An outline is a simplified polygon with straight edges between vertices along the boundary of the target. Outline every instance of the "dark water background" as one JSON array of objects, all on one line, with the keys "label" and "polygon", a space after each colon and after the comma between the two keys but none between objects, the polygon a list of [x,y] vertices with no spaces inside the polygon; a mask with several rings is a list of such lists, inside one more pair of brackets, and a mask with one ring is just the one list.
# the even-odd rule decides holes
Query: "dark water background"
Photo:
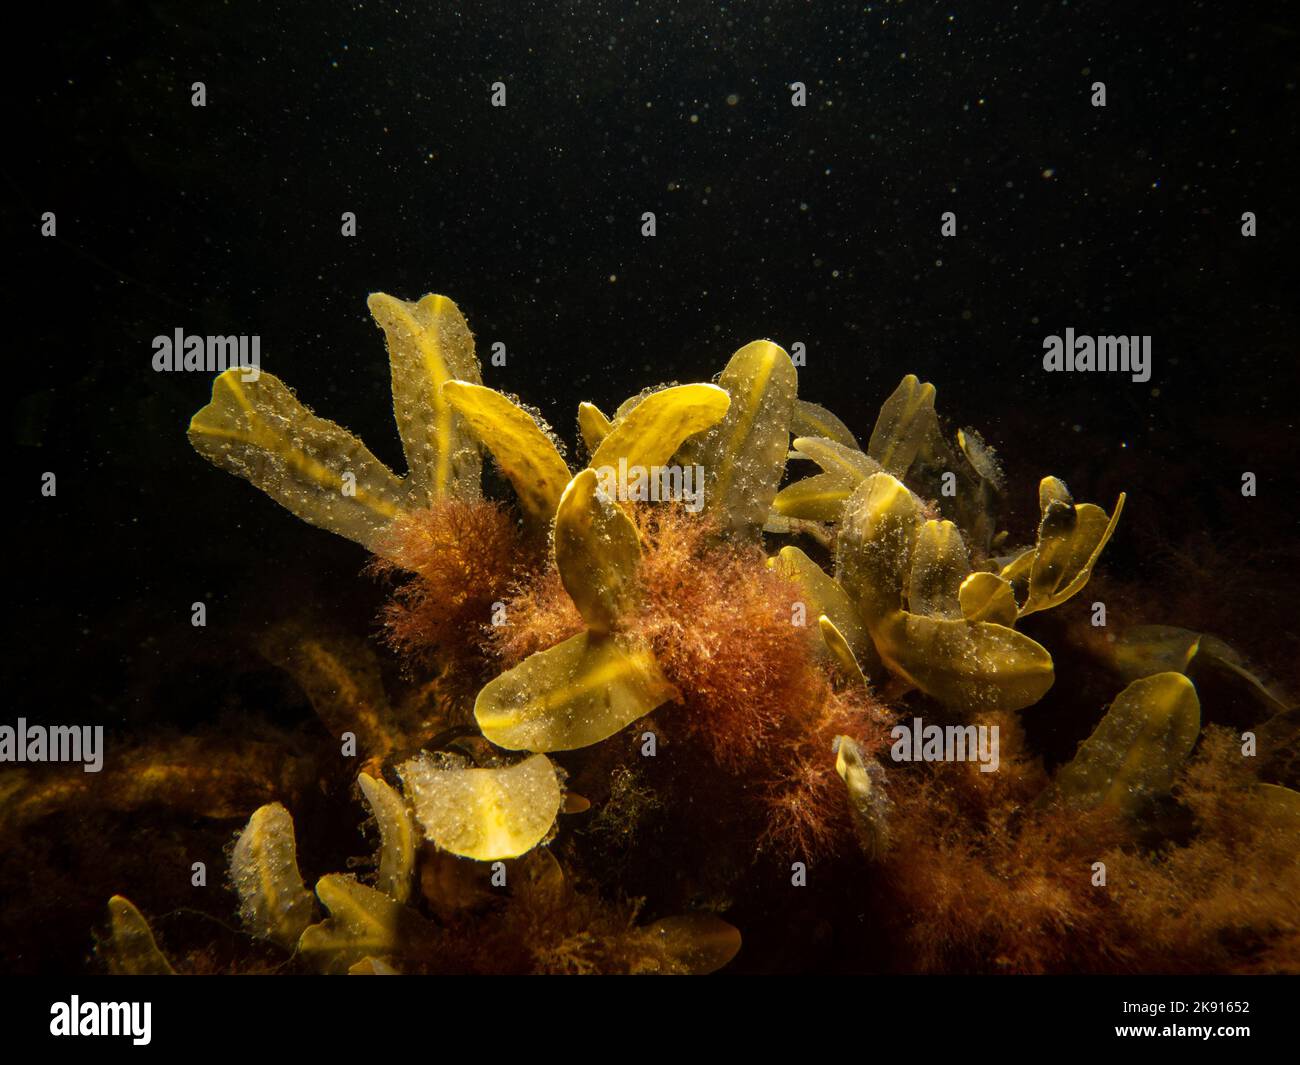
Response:
[{"label": "dark water background", "polygon": [[[106,724],[121,739],[166,724],[188,730],[250,705],[291,725],[306,705],[281,705],[240,672],[251,633],[305,605],[365,632],[380,598],[355,545],[310,528],[192,452],[183,431],[211,391],[208,374],[154,374],[150,339],[169,332],[261,334],[264,366],[401,471],[383,340],[364,307],[369,291],[453,296],[486,350],[505,342],[508,367],[485,369],[485,382],[537,405],[572,446],[579,399],[612,408],[650,383],[710,379],[739,345],[760,337],[808,346],[800,394],[832,407],[865,438],[881,401],[907,371],[937,384],[939,410],[955,425],[977,425],[1006,459],[1018,533],[1031,536],[1035,483],[1049,471],[1103,506],[1127,489],[1132,534],[1118,536],[1106,559],[1114,574],[1140,580],[1154,547],[1196,543],[1252,551],[1252,586],[1272,587],[1255,632],[1233,634],[1250,650],[1291,645],[1296,578],[1297,134],[1300,39],[1293,5],[1202,3],[444,4],[45,4],[40,25],[13,36],[3,203],[7,257],[10,489],[19,541],[9,556],[6,717]],[[1042,338],[1065,330],[1153,335],[1153,379],[1042,373]],[[27,945],[25,968],[79,965],[86,937],[78,926],[36,961]],[[1230,567],[1207,573],[1206,599],[1243,594]],[[940,213],[955,210],[961,235],[940,239]],[[39,237],[39,214],[57,212],[58,239]],[[190,603],[208,601],[208,628],[190,627]],[[1259,498],[1240,498],[1243,470],[1259,474]],[[40,498],[39,476],[57,472],[58,498]],[[490,84],[507,83],[508,107],[489,107]],[[807,83],[808,107],[790,106],[791,81]],[[1240,215],[1255,211],[1260,235],[1242,238]],[[658,236],[640,236],[641,212],[657,213]],[[207,83],[208,107],[189,105],[193,81]],[[340,236],[341,212],[357,213],[357,237]],[[1089,104],[1094,80],[1106,82],[1108,107]]]}]

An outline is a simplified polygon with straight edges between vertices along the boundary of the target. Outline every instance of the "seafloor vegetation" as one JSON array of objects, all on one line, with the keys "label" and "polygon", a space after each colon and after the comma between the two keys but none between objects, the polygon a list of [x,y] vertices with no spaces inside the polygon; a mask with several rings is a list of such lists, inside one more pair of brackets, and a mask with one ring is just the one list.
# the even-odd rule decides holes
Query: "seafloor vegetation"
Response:
[{"label": "seafloor vegetation", "polygon": [[[274,375],[222,374],[188,434],[201,455],[254,484],[301,519],[355,541],[374,556],[367,570],[390,589],[378,641],[313,629],[310,614],[269,634],[261,650],[299,684],[331,736],[377,849],[370,858],[327,854],[309,820],[341,816],[321,799],[340,770],[273,733],[222,748],[162,737],[98,783],[97,801],[125,809],[159,803],[203,818],[249,818],[230,850],[230,909],[159,943],[136,906],[115,895],[97,954],[115,972],[712,972],[728,964],[808,879],[835,878],[837,904],[807,936],[839,968],[894,971],[1295,971],[1300,968],[1300,797],[1294,789],[1295,714],[1277,687],[1220,638],[1167,625],[1039,624],[1028,636],[1025,619],[1059,607],[1087,588],[1125,507],[1079,503],[1057,477],[1038,483],[1038,524],[1020,544],[999,521],[1008,486],[996,451],[974,430],[947,431],[935,410],[935,388],[909,375],[885,401],[865,446],[832,412],[797,397],[796,368],[780,346],[760,340],[737,351],[714,383],[649,388],[608,415],[587,403],[577,413],[585,461],[571,464],[539,412],[483,384],[470,330],[450,299],[431,295],[413,304],[377,293],[369,307],[388,338],[394,409],[409,471],[399,478],[342,427],[311,414]],[[1091,735],[1053,770],[1024,724],[1054,683],[1057,653],[1086,657],[1095,686],[1054,699],[1053,712],[1092,716]],[[997,762],[895,759],[893,727],[919,718],[964,741],[998,732]],[[78,781],[30,790],[17,817],[34,818],[91,786]],[[702,497],[654,501],[650,475],[702,476]],[[771,968],[803,968],[796,941],[768,951]],[[485,457],[514,492],[507,500],[484,495]],[[755,894],[770,908],[751,930],[741,917]],[[1209,717],[1201,707],[1211,697],[1231,700],[1234,714]],[[294,831],[313,835],[308,869]],[[383,662],[395,654],[405,665],[395,682]]]}]

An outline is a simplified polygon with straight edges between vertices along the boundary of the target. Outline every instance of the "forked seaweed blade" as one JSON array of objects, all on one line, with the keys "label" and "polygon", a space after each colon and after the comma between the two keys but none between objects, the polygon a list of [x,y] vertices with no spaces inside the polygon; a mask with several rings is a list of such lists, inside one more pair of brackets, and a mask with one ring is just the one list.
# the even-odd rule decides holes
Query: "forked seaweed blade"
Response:
[{"label": "forked seaweed blade", "polygon": [[449,379],[481,384],[481,374],[471,332],[457,305],[447,297],[430,293],[417,302],[400,300],[384,293],[372,293],[367,302],[373,318],[385,333],[389,354],[394,413],[406,458],[411,508],[428,507],[434,500],[450,496],[463,499],[478,498],[481,488],[481,457],[476,443],[440,390]]},{"label": "forked seaweed blade", "polygon": [[935,401],[936,390],[932,384],[922,383],[916,375],[907,374],[882,406],[868,445],[867,454],[887,472],[901,479],[905,475],[930,435],[937,434],[938,428]]},{"label": "forked seaweed blade", "polygon": [[194,415],[187,434],[196,450],[214,464],[251,482],[302,520],[345,537],[375,552],[381,545],[382,533],[403,509],[407,486],[372,454],[359,439],[335,423],[313,415],[280,380],[263,370],[254,381],[243,381],[244,369],[225,370],[214,382],[211,402]]}]

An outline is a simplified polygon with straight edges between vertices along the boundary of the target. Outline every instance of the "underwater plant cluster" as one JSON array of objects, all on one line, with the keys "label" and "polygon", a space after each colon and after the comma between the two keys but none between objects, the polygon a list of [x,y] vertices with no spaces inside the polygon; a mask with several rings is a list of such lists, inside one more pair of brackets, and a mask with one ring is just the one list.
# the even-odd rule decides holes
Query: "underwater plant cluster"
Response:
[{"label": "underwater plant cluster", "polygon": [[[397,476],[347,430],[310,412],[276,376],[225,371],[189,427],[189,441],[210,462],[249,481],[302,520],[360,544],[389,595],[372,641],[287,623],[263,639],[262,653],[293,677],[338,745],[339,766],[276,759],[275,742],[243,744],[227,765],[180,750],[141,753],[151,797],[247,821],[229,849],[230,900],[244,937],[235,948],[195,936],[173,951],[126,896],[113,896],[99,952],[111,972],[546,973],[710,973],[743,959],[751,895],[767,905],[826,880],[866,918],[852,928],[801,929],[844,969],[939,972],[1300,971],[1300,798],[1278,756],[1294,743],[1294,709],[1224,640],[1164,624],[1109,629],[1040,623],[1088,587],[1126,506],[1079,502],[1056,476],[1038,482],[1037,526],[1020,539],[1001,524],[1009,480],[997,451],[970,427],[951,431],[936,412],[936,387],[908,374],[885,399],[865,445],[833,412],[799,397],[796,365],[779,345],[760,339],[737,350],[713,382],[659,385],[629,398],[609,415],[587,402],[576,413],[582,460],[573,463],[540,412],[484,383],[469,326],[450,298],[432,294],[412,303],[377,292],[368,307],[387,340],[394,410],[408,471]],[[1082,645],[1111,693],[1073,757],[1053,767],[1025,725],[1055,683],[1057,640],[1072,654]],[[365,809],[374,853],[302,868],[303,819],[341,816],[310,797],[315,777],[342,772]],[[1245,731],[1203,719],[1202,677],[1238,693],[1254,710]],[[261,802],[246,810],[221,775],[268,780]]]}]

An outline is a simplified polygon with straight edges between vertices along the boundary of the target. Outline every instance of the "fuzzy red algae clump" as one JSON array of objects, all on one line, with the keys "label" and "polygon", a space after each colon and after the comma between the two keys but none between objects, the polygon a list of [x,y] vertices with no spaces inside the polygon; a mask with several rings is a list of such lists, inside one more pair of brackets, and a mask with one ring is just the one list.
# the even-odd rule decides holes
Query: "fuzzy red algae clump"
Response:
[{"label": "fuzzy red algae clump", "polygon": [[388,530],[385,556],[372,563],[373,572],[400,579],[381,617],[389,645],[419,662],[467,663],[483,659],[484,619],[491,617],[493,604],[504,598],[512,581],[525,569],[530,558],[511,514],[498,503],[447,498],[436,500],[430,508],[403,516]]}]

